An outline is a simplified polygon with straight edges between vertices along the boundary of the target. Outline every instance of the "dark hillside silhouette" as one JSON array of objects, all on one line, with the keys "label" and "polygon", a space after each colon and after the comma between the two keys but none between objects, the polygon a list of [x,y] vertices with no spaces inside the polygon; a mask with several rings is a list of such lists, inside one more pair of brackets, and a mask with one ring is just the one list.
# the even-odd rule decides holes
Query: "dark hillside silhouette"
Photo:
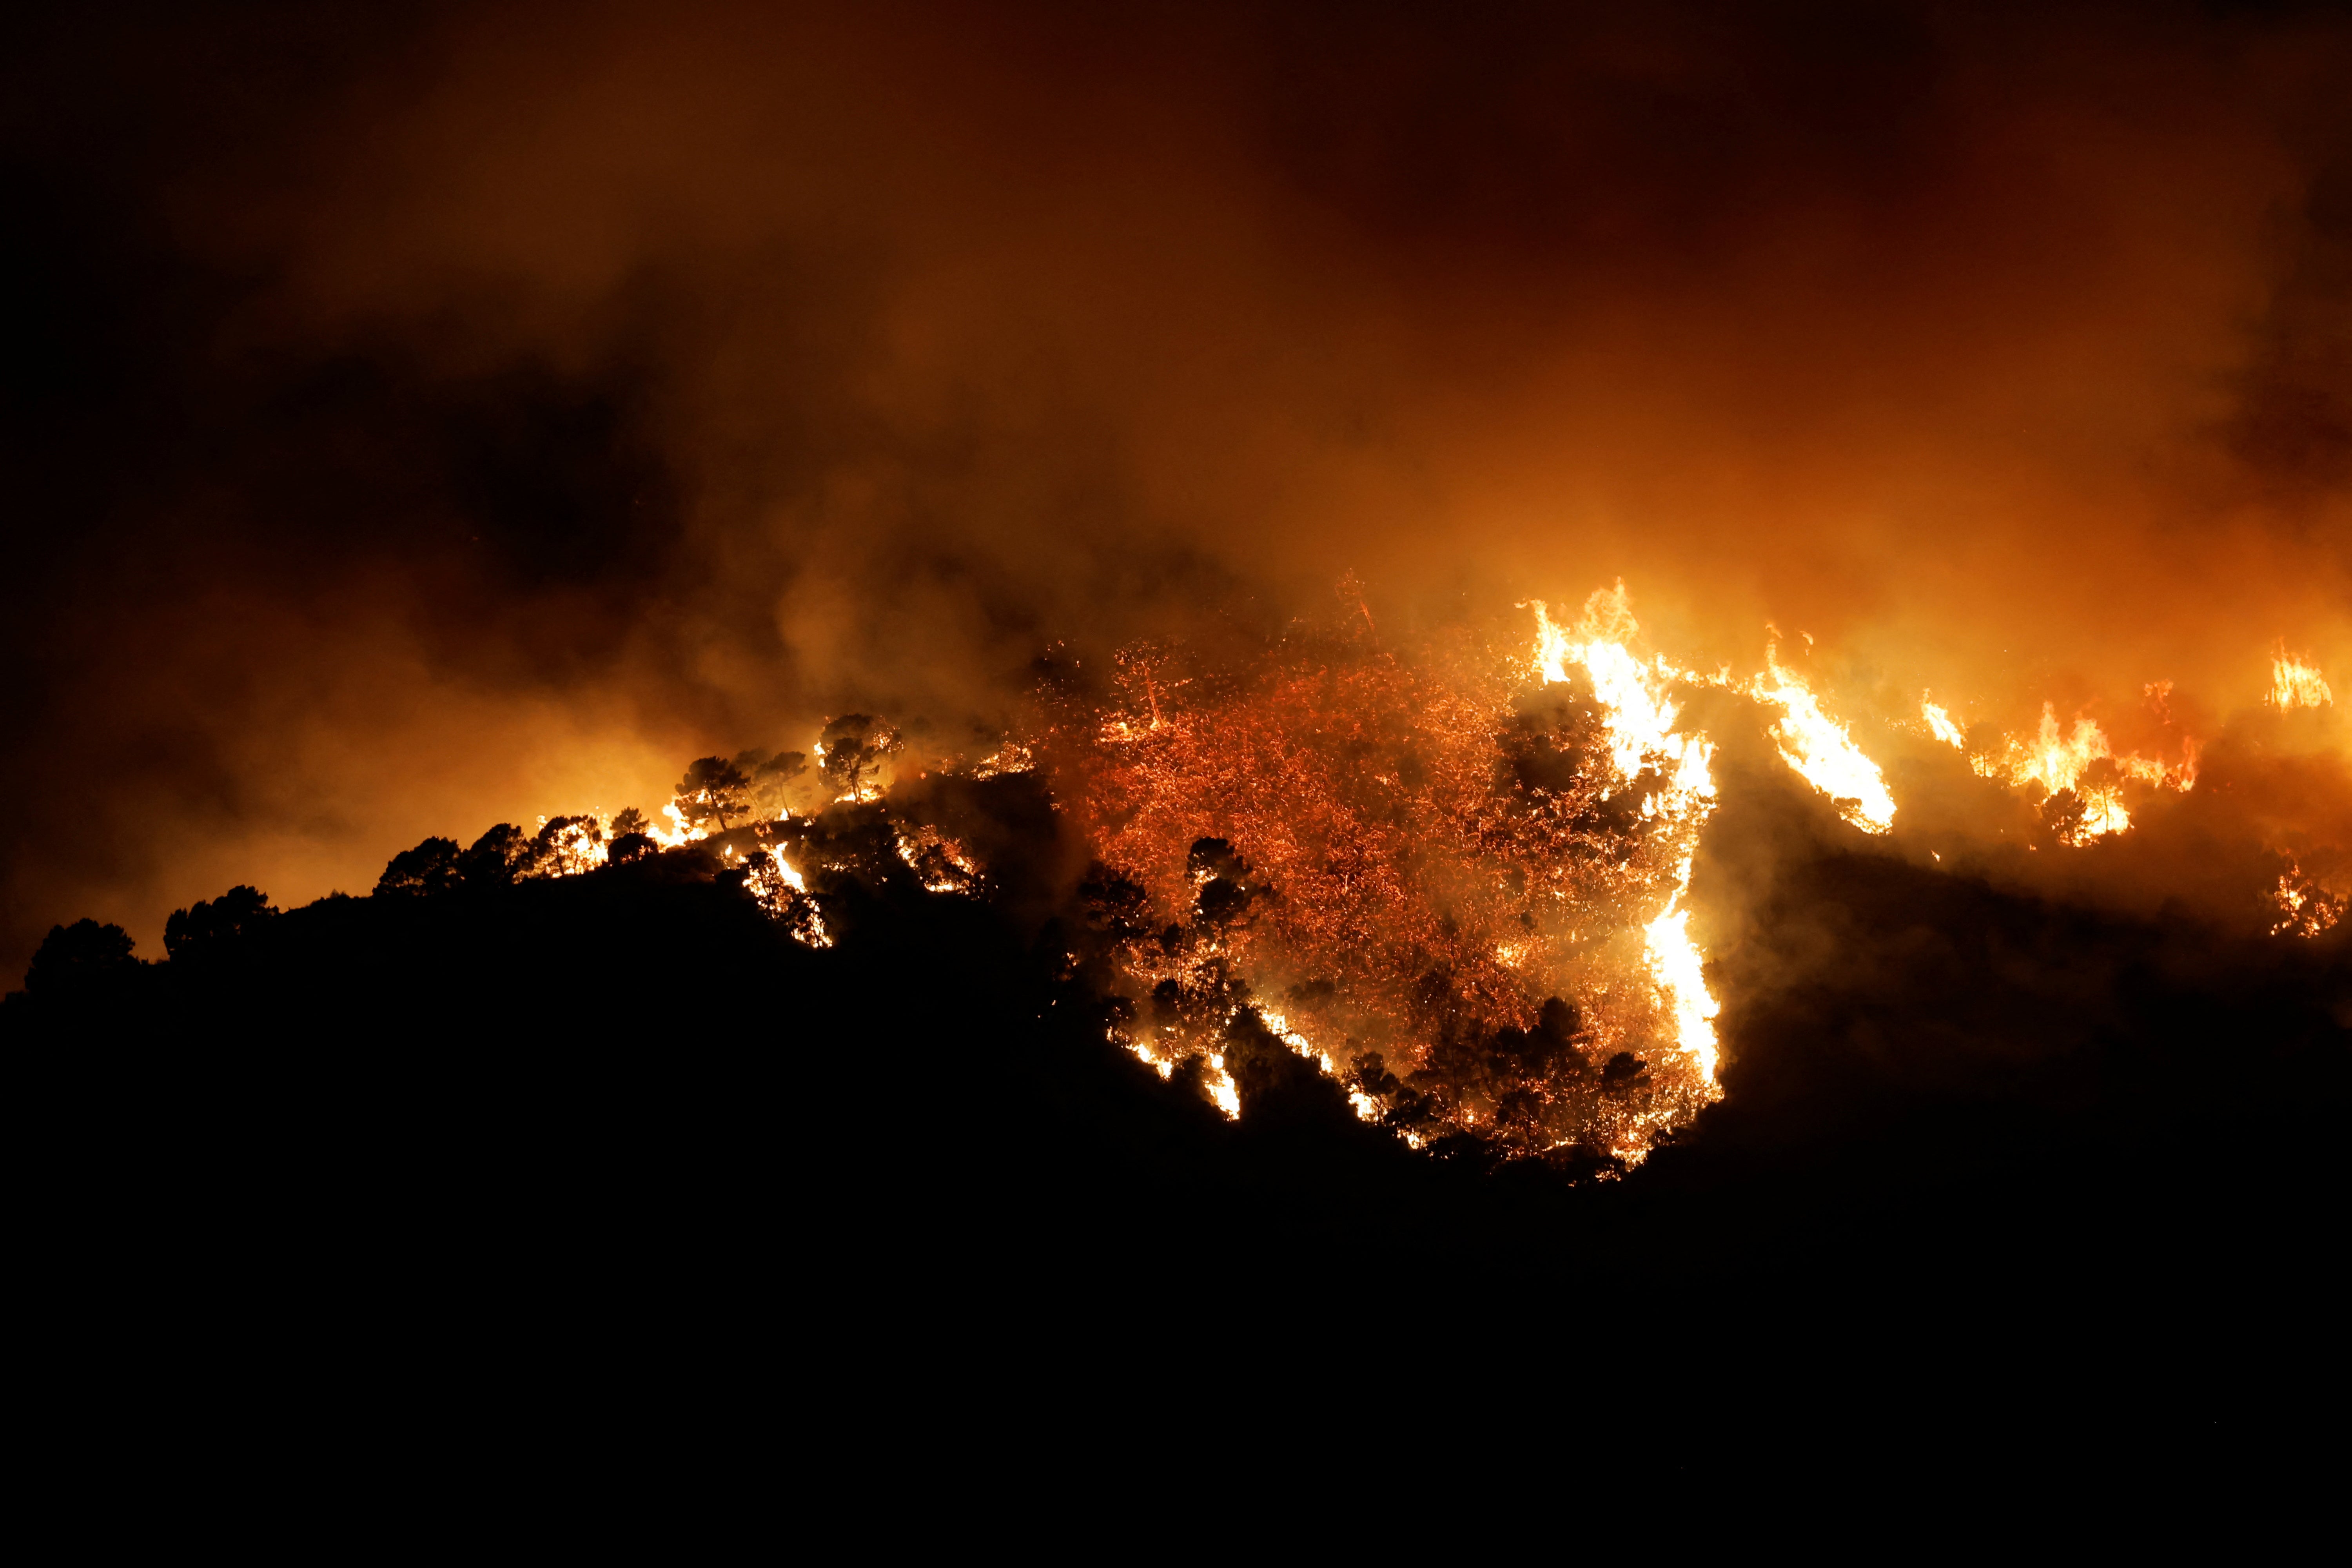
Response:
[{"label": "dark hillside silhouette", "polygon": [[[375,893],[276,912],[247,888],[175,916],[169,962],[141,963],[120,930],[86,921],[56,930],[1,1015],[15,1093],[98,1205],[137,1219],[156,1247],[203,1246],[201,1267],[273,1268],[348,1248],[389,1247],[415,1266],[562,1277],[636,1247],[726,1268],[780,1244],[857,1300],[946,1290],[960,1301],[1210,1299],[1283,1288],[1380,1306],[1485,1300],[1540,1314],[1576,1301],[1746,1302],[1726,1321],[1889,1291],[1938,1312],[2014,1298],[2206,1311],[2252,1279],[2271,1292],[2326,1266],[2345,1113],[2352,977],[2344,940],[2230,945],[2193,928],[2069,910],[1830,846],[1789,859],[1758,916],[1761,937],[1725,961],[1727,1099],[1629,1175],[1578,1150],[1545,1164],[1451,1139],[1421,1152],[1355,1117],[1337,1086],[1242,1010],[1224,1036],[1244,1115],[1226,1122],[1187,1072],[1166,1083],[1104,1037],[1127,1007],[1097,984],[1129,889],[1072,849],[1032,780],[923,780],[881,805],[848,806],[569,876],[530,875],[530,837],[500,826],[463,852],[437,838],[394,857]],[[804,947],[757,901],[742,862],[769,837],[813,868],[808,898],[835,945]],[[971,892],[928,892],[897,849],[898,825],[922,821],[988,847],[989,876]],[[1574,1007],[1563,1002],[1530,1034],[1481,1043],[1610,1085],[1643,1064],[1584,1060]],[[1231,848],[1202,845],[1207,868],[1246,878]]]}]

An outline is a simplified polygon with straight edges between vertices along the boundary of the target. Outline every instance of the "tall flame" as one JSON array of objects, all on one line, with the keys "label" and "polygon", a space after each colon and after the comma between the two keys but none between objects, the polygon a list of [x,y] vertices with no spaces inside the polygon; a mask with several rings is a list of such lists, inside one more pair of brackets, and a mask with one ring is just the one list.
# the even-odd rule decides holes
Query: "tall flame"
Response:
[{"label": "tall flame", "polygon": [[1696,831],[1712,809],[1717,791],[1710,771],[1714,747],[1705,734],[1676,734],[1679,710],[1669,696],[1673,684],[1689,677],[1659,656],[1644,665],[1626,645],[1638,632],[1622,580],[1589,596],[1573,636],[1553,621],[1544,601],[1531,603],[1538,622],[1538,672],[1546,684],[1566,682],[1571,661],[1584,668],[1601,702],[1612,767],[1621,786],[1633,782],[1645,768],[1655,768],[1668,781],[1654,809],[1668,821],[1685,826],[1689,831],[1664,910],[1643,928],[1646,967],[1675,1026],[1676,1042],[1708,1082],[1714,1081],[1720,1046],[1713,1023],[1720,1006],[1705,985],[1703,956],[1688,934],[1689,911],[1682,907],[1695,861]]},{"label": "tall flame", "polygon": [[2052,703],[2044,701],[2035,738],[2030,742],[2018,744],[2009,773],[2012,783],[2037,783],[2051,793],[2074,789],[2094,762],[2114,756],[2109,742],[2097,722],[2078,717],[2070,734],[2063,734]]},{"label": "tall flame", "polygon": [[1783,716],[1771,731],[1788,765],[1836,802],[1843,817],[1868,833],[1879,834],[1890,831],[1896,807],[1878,766],[1854,743],[1847,728],[1826,715],[1815,696],[1799,677],[1778,662],[1776,647],[1768,644],[1767,671],[1749,683],[1750,695],[1781,708]]}]

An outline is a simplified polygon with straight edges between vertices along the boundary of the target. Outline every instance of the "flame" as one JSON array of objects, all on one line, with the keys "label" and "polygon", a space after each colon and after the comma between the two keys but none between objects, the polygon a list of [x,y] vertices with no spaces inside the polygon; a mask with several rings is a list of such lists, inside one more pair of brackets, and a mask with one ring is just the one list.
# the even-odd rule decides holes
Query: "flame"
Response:
[{"label": "flame", "polygon": [[943,836],[934,826],[893,826],[897,853],[929,892],[946,894],[972,894],[980,890],[983,868],[958,840]]},{"label": "flame", "polygon": [[1702,956],[1687,936],[1688,911],[1681,909],[1695,861],[1696,831],[1711,811],[1717,792],[1710,770],[1714,746],[1704,734],[1677,735],[1678,710],[1668,695],[1674,683],[1688,677],[1660,656],[1644,665],[1625,646],[1639,632],[1622,580],[1589,596],[1574,637],[1552,621],[1544,601],[1532,602],[1538,623],[1537,674],[1547,684],[1566,683],[1570,662],[1583,667],[1602,706],[1612,766],[1620,784],[1633,782],[1645,767],[1672,771],[1657,813],[1670,822],[1688,825],[1687,844],[1675,865],[1671,891],[1661,912],[1643,927],[1645,966],[1674,1024],[1676,1043],[1707,1083],[1714,1083],[1718,1045],[1712,1023],[1720,1007],[1705,985]]},{"label": "flame", "polygon": [[[2097,721],[2079,716],[2069,730],[2062,729],[2052,703],[2044,701],[2036,732],[2031,737],[2005,736],[1997,749],[1970,757],[1971,767],[1979,774],[2021,787],[2038,788],[2046,798],[2070,792],[2081,804],[2081,814],[2059,831],[2061,841],[2076,846],[2129,830],[2133,819],[2122,795],[2125,781],[2186,792],[2195,785],[2200,751],[2194,737],[2184,737],[2179,763],[2116,751]],[[2151,689],[2152,696],[2169,691],[2168,681]]]},{"label": "flame", "polygon": [[1704,813],[1716,794],[1709,769],[1714,748],[1703,735],[1682,736],[1675,733],[1679,710],[1668,695],[1674,683],[1688,677],[1659,657],[1645,666],[1625,646],[1639,632],[1622,579],[1611,589],[1597,591],[1588,598],[1574,637],[1552,621],[1545,601],[1530,601],[1538,620],[1537,675],[1546,684],[1566,683],[1570,662],[1583,667],[1602,706],[1611,762],[1619,782],[1631,784],[1645,767],[1670,764],[1668,791],[1676,817]]},{"label": "flame", "polygon": [[536,874],[551,878],[581,875],[607,864],[609,855],[609,819],[602,817],[574,818],[562,824],[551,837],[546,834],[551,819],[541,815],[537,820],[546,852]]},{"label": "flame", "polygon": [[1229,1120],[1239,1120],[1241,1105],[1237,1086],[1226,1068],[1224,1056],[1221,1053],[1212,1053],[1207,1059],[1206,1088],[1210,1099]]},{"label": "flame", "polygon": [[2115,754],[2098,723],[2086,718],[2077,718],[2070,736],[2062,734],[2053,704],[2044,701],[2035,739],[2018,745],[2008,773],[2012,783],[2036,783],[2051,793],[2074,789],[2092,763]]},{"label": "flame", "polygon": [[2315,938],[2334,927],[2345,913],[2349,901],[2305,873],[2295,858],[2288,855],[2271,898],[2282,918],[2270,928],[2270,934]]},{"label": "flame", "polygon": [[1715,802],[1709,739],[1682,729],[1675,686],[1693,678],[1643,647],[1622,585],[1592,595],[1577,618],[1537,607],[1536,642],[1500,656],[1472,628],[1433,634],[1406,658],[1349,602],[1333,626],[1307,626],[1245,667],[1206,666],[1181,647],[1133,648],[1117,660],[1113,702],[1081,708],[1043,692],[1039,732],[1023,739],[1097,857],[1089,920],[1118,983],[1149,1023],[1110,1035],[1162,1075],[1194,1061],[1213,1100],[1240,1110],[1237,1029],[1265,1031],[1339,1081],[1355,1111],[1416,1144],[1462,1131],[1537,1155],[1574,1147],[1638,1161],[1655,1137],[1714,1099],[1715,1009],[1684,910],[1697,833]]},{"label": "flame", "polygon": [[793,940],[812,948],[832,948],[835,940],[816,900],[811,896],[804,875],[786,858],[781,848],[771,847],[747,857],[745,885],[766,912],[782,924]]},{"label": "flame", "polygon": [[2333,693],[2318,668],[2285,653],[2282,646],[2273,658],[2273,686],[2266,701],[2284,712],[2299,707],[2316,708],[2332,705]]},{"label": "flame", "polygon": [[1705,985],[1703,955],[1688,935],[1689,910],[1678,907],[1687,887],[1692,860],[1685,858],[1675,891],[1664,912],[1644,929],[1647,968],[1674,1017],[1677,1044],[1695,1059],[1702,1075],[1710,1082],[1716,1081],[1719,1042],[1713,1023],[1721,1007]]},{"label": "flame", "polygon": [[1006,774],[1024,773],[1033,770],[1036,765],[1030,747],[1017,742],[1008,742],[994,752],[972,765],[971,773],[974,778],[984,780]]},{"label": "flame", "polygon": [[[1759,675],[1698,674],[1645,648],[1622,581],[1590,595],[1571,623],[1536,599],[1534,649],[1408,661],[1382,648],[1368,608],[1344,647],[1307,638],[1260,670],[1180,679],[1181,650],[1150,647],[1120,656],[1126,700],[954,766],[976,780],[1041,770],[1091,845],[1153,885],[1129,882],[1136,914],[1111,943],[1111,971],[1154,1006],[1151,1027],[1108,1026],[1106,1037],[1170,1081],[1186,1066],[1223,1117],[1238,1120],[1267,1035],[1339,1084],[1354,1114],[1418,1148],[1465,1133],[1526,1155],[1605,1151],[1622,1170],[1719,1094],[1720,1014],[1688,906],[1699,836],[1717,805],[1713,740],[1685,724],[1677,686],[1709,685],[1767,705],[1779,756],[1863,832],[1889,834],[1898,807],[1881,769],[1770,639]],[[1953,709],[1920,690],[1917,724],[1982,776],[2041,794],[2060,842],[2079,847],[2133,828],[2126,784],[2189,791],[2198,778],[2199,742],[2182,735],[2178,763],[2117,751],[2097,721],[2042,703],[2035,730],[1974,751]],[[720,858],[794,942],[834,946],[823,903],[780,847],[725,842]],[[2352,909],[2340,865],[2310,874],[2283,854],[2271,934],[2315,938]],[[986,894],[987,867],[937,828],[889,819],[897,856],[931,894]],[[531,876],[574,876],[607,862],[610,818],[541,819]],[[2279,647],[2265,703],[2282,711],[2333,704],[2320,670]],[[648,835],[667,848],[710,838],[672,798]],[[1541,769],[1510,750],[1515,733],[1551,748]],[[2143,690],[2168,726],[2170,681]],[[885,797],[879,784],[840,795],[843,804]],[[1531,706],[1528,682],[1567,691]],[[1072,789],[1067,750],[1088,753]],[[801,836],[798,853],[823,852],[824,836]]]},{"label": "flame", "polygon": [[[1678,686],[1712,685],[1767,706],[1779,755],[1863,832],[1890,833],[1898,807],[1883,772],[1771,638],[1761,674],[1696,673],[1648,648],[1622,581],[1590,595],[1572,621],[1534,600],[1535,646],[1496,674],[1457,643],[1436,658],[1407,661],[1382,647],[1369,612],[1338,641],[1304,637],[1253,673],[1184,668],[1181,647],[1147,647],[1120,655],[1122,700],[1013,740],[963,771],[979,779],[1043,769],[1056,795],[1138,900],[1113,944],[1115,973],[1150,998],[1157,1022],[1146,1030],[1110,1026],[1107,1037],[1169,1079],[1189,1060],[1224,1116],[1244,1110],[1232,1050],[1256,1051],[1255,1024],[1340,1084],[1355,1113],[1419,1147],[1450,1131],[1513,1142],[1522,1152],[1597,1147],[1634,1163],[1658,1136],[1719,1095],[1719,1015],[1688,904],[1699,836],[1717,805],[1713,740],[1685,724]],[[2042,793],[2061,842],[2078,846],[2132,828],[2126,785],[2191,789],[2199,743],[2184,735],[2178,763],[2117,751],[2096,721],[2042,703],[2036,729],[1974,752],[1954,709],[1920,691],[1917,724],[1985,777]],[[820,948],[835,942],[801,869],[765,845],[740,858],[747,887],[797,941]],[[935,828],[891,821],[897,854],[931,893],[982,893],[986,868]],[[2348,901],[2292,865],[2277,879],[2275,934],[2315,935],[2336,923]],[[2333,702],[2320,671],[2280,649],[2267,701],[2281,710]],[[602,862],[606,823],[563,834],[551,875]],[[651,837],[671,847],[710,837],[671,801]],[[1537,1048],[1567,1052],[1569,1085],[1507,1065]],[[2169,681],[2144,689],[2168,725]],[[1530,707],[1528,681],[1566,692]],[[1533,764],[1512,736],[1549,749]],[[1558,1025],[1548,993],[1574,1002]]]},{"label": "flame", "polygon": [[[1286,1016],[1279,1012],[1259,1009],[1259,1016],[1268,1030],[1301,1057],[1315,1061],[1327,1077],[1342,1078],[1342,1068],[1330,1054],[1316,1047],[1302,1034],[1292,1028]],[[1348,1093],[1349,1103],[1361,1121],[1379,1122],[1386,1110],[1379,1101],[1358,1088],[1350,1087]]]},{"label": "flame", "polygon": [[1882,834],[1891,829],[1896,808],[1879,768],[1853,742],[1847,729],[1823,712],[1817,698],[1799,677],[1778,662],[1776,647],[1768,644],[1767,672],[1754,679],[1748,689],[1756,699],[1780,706],[1784,715],[1771,731],[1785,762],[1816,788],[1832,798],[1843,818],[1868,833]]}]

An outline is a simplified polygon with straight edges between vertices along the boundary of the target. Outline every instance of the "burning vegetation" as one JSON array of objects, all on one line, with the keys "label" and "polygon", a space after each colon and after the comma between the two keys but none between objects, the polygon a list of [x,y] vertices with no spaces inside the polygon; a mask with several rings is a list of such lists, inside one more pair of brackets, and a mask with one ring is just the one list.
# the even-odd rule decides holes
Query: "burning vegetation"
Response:
[{"label": "burning vegetation", "polygon": [[[755,750],[692,761],[655,820],[635,808],[494,826],[467,847],[436,837],[392,858],[374,890],[381,900],[441,898],[663,859],[739,889],[803,949],[835,947],[853,890],[897,884],[913,896],[989,900],[1066,861],[1047,927],[1057,973],[1101,1004],[1109,1038],[1234,1118],[1301,1073],[1329,1079],[1356,1115],[1420,1148],[1538,1160],[1570,1171],[1622,1172],[1722,1095],[1717,1004],[1690,903],[1702,838],[1717,812],[1719,739],[1697,725],[1739,722],[1860,837],[1904,854],[1895,791],[1846,717],[1768,641],[1759,673],[1684,668],[1649,647],[1622,582],[1568,614],[1534,600],[1507,616],[1403,639],[1382,635],[1359,596],[1239,658],[1214,658],[1182,644],[1135,644],[1098,671],[1068,658],[1044,659],[1029,716],[992,755],[909,762],[900,731],[869,713],[833,718],[806,752]],[[1867,735],[1924,731],[1954,775],[2015,792],[2060,852],[2120,839],[2147,800],[2198,784],[2200,740],[2171,725],[2167,682],[2146,689],[2170,738],[2160,754],[2120,751],[2089,716],[2063,725],[2048,701],[2032,732],[2006,733],[1922,694],[1916,721],[1856,704]],[[2265,925],[2273,937],[2319,937],[2348,905],[2341,845],[2281,828]],[[259,893],[240,889],[173,916],[166,939],[174,958],[275,917]],[[2269,705],[2278,724],[2311,723],[2332,699],[2318,669],[2280,653]],[[89,922],[52,933],[52,968],[128,962],[128,938]],[[1041,802],[1039,821],[1016,836],[989,829],[971,801],[1013,786]]]},{"label": "burning vegetation", "polygon": [[[1523,619],[1444,632],[1409,646],[1383,637],[1358,594],[1324,623],[1299,622],[1258,657],[1221,664],[1179,644],[1139,644],[1118,654],[1104,680],[1075,661],[1045,660],[1030,721],[993,755],[937,763],[939,779],[972,784],[1034,772],[1087,850],[1066,963],[1112,1001],[1112,1039],[1237,1118],[1259,1082],[1307,1068],[1339,1080],[1356,1113],[1421,1147],[1464,1145],[1586,1169],[1624,1169],[1720,1095],[1715,999],[1687,902],[1698,844],[1716,805],[1715,742],[1685,718],[1693,695],[1713,691],[1742,703],[1781,761],[1864,836],[1888,836],[1899,810],[1884,772],[1772,639],[1756,675],[1685,668],[1647,647],[1622,584],[1593,593],[1572,617],[1532,601],[1533,647]],[[984,896],[991,870],[960,838],[908,813],[890,787],[903,737],[871,714],[831,720],[808,754],[756,751],[693,762],[654,826],[640,813],[543,819],[535,837],[502,825],[465,850],[436,838],[394,859],[379,891],[425,891],[472,877],[555,877],[698,843],[801,944],[831,946],[825,888],[888,861],[932,895]],[[2048,701],[2031,733],[1969,724],[1926,693],[1917,707],[1926,733],[2031,803],[2051,843],[2078,849],[2132,827],[2131,799],[2196,785],[2200,742],[2180,732],[2171,758],[2119,752],[2088,716],[2063,726]],[[2346,895],[2282,847],[2272,934],[2316,936],[2341,917]],[[2280,653],[2269,705],[2283,711],[2333,700],[2317,669]],[[2164,712],[2168,681],[2146,693]]]},{"label": "burning vegetation", "polygon": [[1409,651],[1384,643],[1365,617],[1298,627],[1264,660],[1239,670],[1192,663],[1178,648],[1134,648],[1118,660],[1108,691],[1052,703],[1038,751],[1097,859],[1082,892],[1115,984],[1132,1003],[1121,1039],[1164,1075],[1194,1074],[1230,1113],[1242,1106],[1234,1079],[1271,1048],[1285,1048],[1343,1079],[1358,1111],[1422,1143],[1472,1137],[1520,1152],[1592,1161],[1632,1160],[1715,1096],[1712,1004],[1676,908],[1711,792],[1704,739],[1676,734],[1666,675],[1633,658],[1622,597],[1598,595],[1576,643],[1545,647],[1532,662],[1523,637],[1465,634]]}]

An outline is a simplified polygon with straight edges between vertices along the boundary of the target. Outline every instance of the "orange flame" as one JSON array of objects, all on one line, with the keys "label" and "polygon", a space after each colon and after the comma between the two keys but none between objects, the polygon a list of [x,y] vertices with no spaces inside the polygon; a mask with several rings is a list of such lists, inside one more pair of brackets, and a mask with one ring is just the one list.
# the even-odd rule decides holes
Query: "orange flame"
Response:
[{"label": "orange flame", "polygon": [[1782,709],[1783,715],[1771,731],[1783,758],[1792,769],[1836,804],[1842,817],[1867,833],[1883,834],[1890,830],[1897,809],[1878,766],[1855,745],[1846,726],[1827,716],[1817,698],[1796,674],[1779,664],[1776,645],[1768,645],[1767,671],[1749,683],[1748,693]]},{"label": "orange flame", "polygon": [[2317,668],[2286,654],[2282,647],[2273,658],[2273,686],[2266,700],[2282,711],[2301,708],[2316,708],[2333,705],[2332,690]]}]

